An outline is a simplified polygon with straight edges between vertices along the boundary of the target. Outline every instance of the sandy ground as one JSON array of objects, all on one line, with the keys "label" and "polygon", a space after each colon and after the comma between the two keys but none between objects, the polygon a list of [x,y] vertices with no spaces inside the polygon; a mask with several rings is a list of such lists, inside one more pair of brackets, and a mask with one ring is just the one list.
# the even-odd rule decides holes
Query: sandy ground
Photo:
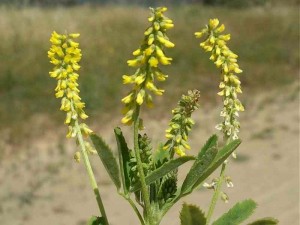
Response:
[{"label": "sandy ground", "polygon": [[[231,176],[235,185],[233,189],[223,188],[230,198],[229,204],[219,201],[215,214],[215,218],[223,212],[227,210],[237,201],[249,198],[256,200],[259,206],[252,219],[268,216],[277,217],[282,225],[299,225],[299,92],[298,85],[293,85],[282,90],[268,90],[269,93],[262,96],[254,96],[245,102],[247,110],[241,117],[242,130],[241,135],[243,142],[239,149],[237,161],[230,159],[227,174]],[[87,218],[97,213],[97,206],[94,200],[83,165],[73,162],[72,157],[75,147],[72,141],[64,139],[64,129],[56,132],[45,128],[45,117],[37,117],[35,129],[40,133],[35,140],[21,146],[9,144],[9,137],[4,136],[8,133],[3,130],[3,137],[0,146],[7,154],[0,162],[0,225],[85,225]],[[105,172],[97,156],[93,156],[92,162],[94,166],[111,225],[135,225],[139,224],[127,202],[115,193],[115,189]],[[193,149],[198,149],[214,130],[214,126],[218,120],[218,110],[206,108],[201,110],[197,115],[197,124],[190,137]],[[202,189],[185,198],[185,202],[199,205],[202,209],[207,210],[212,192],[208,190]],[[147,131],[156,143],[163,135],[162,127],[166,127],[168,121],[165,119],[161,121],[153,121],[146,123]],[[182,203],[178,203],[167,215],[161,224],[176,225],[180,224],[178,216]],[[96,128],[114,148],[113,140],[112,127],[119,122],[115,120],[103,127]],[[179,175],[183,177],[189,166],[187,164]],[[17,155],[12,153],[18,149]]]}]

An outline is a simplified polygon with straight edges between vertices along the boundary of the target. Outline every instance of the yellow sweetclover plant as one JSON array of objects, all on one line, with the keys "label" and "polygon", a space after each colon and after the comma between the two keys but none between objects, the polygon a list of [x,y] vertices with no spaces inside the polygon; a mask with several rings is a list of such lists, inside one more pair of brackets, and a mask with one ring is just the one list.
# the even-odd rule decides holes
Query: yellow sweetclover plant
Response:
[{"label": "yellow sweetclover plant", "polygon": [[[193,156],[187,154],[187,150],[191,148],[188,142],[189,134],[195,122],[191,117],[192,113],[199,108],[200,91],[196,90],[189,91],[181,97],[176,108],[172,112],[172,116],[166,134],[167,141],[154,148],[147,134],[140,134],[139,130],[143,127],[142,121],[139,115],[141,107],[144,103],[149,106],[153,106],[152,94],[161,95],[165,91],[157,87],[156,80],[163,81],[168,77],[160,70],[160,65],[169,65],[173,59],[165,55],[165,48],[171,48],[175,46],[167,36],[166,31],[174,26],[172,20],[164,15],[168,8],[160,7],[155,9],[150,8],[151,14],[149,18],[150,26],[145,30],[142,45],[133,52],[134,58],[127,61],[129,66],[138,68],[133,75],[123,75],[123,84],[132,84],[132,90],[121,100],[125,105],[123,112],[122,124],[133,125],[133,148],[129,147],[119,127],[114,129],[118,150],[118,162],[109,146],[86,125],[83,121],[88,117],[84,110],[85,106],[79,95],[78,72],[80,67],[79,62],[82,56],[78,44],[75,40],[80,34],[60,34],[53,32],[50,39],[52,45],[48,53],[49,60],[55,67],[49,74],[58,81],[55,90],[55,96],[61,99],[61,110],[66,113],[65,123],[68,127],[67,137],[75,137],[82,153],[76,152],[75,158],[78,162],[81,154],[83,159],[100,212],[101,216],[92,216],[86,225],[109,225],[101,195],[90,163],[88,153],[95,152],[87,140],[90,138],[105,168],[117,189],[118,193],[128,202],[136,214],[141,225],[159,225],[162,219],[173,205],[186,195],[190,194],[200,186],[217,169],[221,167],[220,177],[214,181],[214,195],[206,216],[197,206],[184,204],[180,213],[181,225],[238,225],[250,216],[256,207],[256,203],[250,199],[238,203],[212,223],[209,223],[219,196],[227,199],[227,195],[221,192],[221,186],[224,180],[229,186],[233,186],[230,178],[224,175],[225,167],[225,160],[234,152],[241,142],[238,136],[240,125],[238,121],[238,112],[245,110],[237,96],[241,91],[241,83],[237,75],[242,72],[237,63],[237,55],[227,47],[227,42],[230,38],[229,34],[222,34],[225,28],[223,24],[219,26],[219,19],[211,19],[204,29],[196,33],[196,37],[206,37],[200,45],[205,51],[211,52],[211,59],[221,71],[221,82],[219,86],[221,90],[218,94],[223,97],[223,108],[221,114],[223,121],[217,127],[222,132],[226,142],[220,146],[217,135],[212,135],[203,146],[197,155]],[[182,183],[178,179],[178,168],[189,160],[194,162]],[[266,225],[277,224],[278,220],[271,218],[263,218],[248,225],[262,224]],[[136,200],[131,199],[133,194]]]},{"label": "yellow sweetclover plant", "polygon": [[[223,108],[220,114],[224,121],[215,127],[223,133],[225,141],[230,142],[230,140],[234,140],[238,139],[240,124],[238,120],[239,112],[244,111],[244,107],[238,98],[238,94],[242,92],[241,87],[241,83],[237,75],[242,72],[237,62],[238,55],[231,51],[227,45],[227,43],[230,39],[230,34],[223,34],[226,25],[220,23],[218,19],[210,19],[208,25],[199,32],[194,33],[196,37],[199,38],[205,37],[204,41],[200,43],[200,47],[204,49],[207,52],[211,52],[210,60],[212,60],[216,66],[221,72],[221,81],[218,87],[222,90],[217,94],[223,97]],[[226,163],[223,163],[220,175],[215,183],[207,187],[213,187],[215,190],[207,217],[208,222],[211,217],[219,195],[226,203],[228,200],[227,193],[221,192],[221,187],[224,180],[228,184],[232,184],[229,176],[225,176]],[[232,156],[236,157],[235,151]],[[230,182],[227,182],[229,178]]]},{"label": "yellow sweetclover plant", "polygon": [[[79,63],[82,55],[78,43],[73,40],[79,36],[79,34],[59,34],[54,31],[51,36],[50,41],[52,45],[48,53],[50,61],[54,66],[53,70],[49,74],[58,81],[55,90],[55,94],[56,98],[62,98],[60,110],[65,111],[66,115],[65,124],[67,124],[69,130],[67,136],[76,138],[80,146],[84,161],[97,202],[104,221],[108,224],[104,207],[101,198],[98,186],[87,154],[95,152],[89,143],[90,142],[85,141],[83,136],[89,136],[93,131],[84,123],[80,123],[80,119],[84,120],[88,117],[84,111],[85,103],[80,100],[78,85],[77,81],[79,76],[77,72],[80,68]],[[74,156],[75,159],[78,163],[80,160],[80,152],[76,152]]]}]

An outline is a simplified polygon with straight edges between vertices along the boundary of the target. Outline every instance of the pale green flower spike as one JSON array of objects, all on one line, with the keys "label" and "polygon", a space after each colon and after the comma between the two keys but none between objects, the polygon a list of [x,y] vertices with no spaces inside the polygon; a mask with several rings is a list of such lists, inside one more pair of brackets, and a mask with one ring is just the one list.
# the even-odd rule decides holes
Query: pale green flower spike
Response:
[{"label": "pale green flower spike", "polygon": [[185,151],[186,149],[190,149],[190,145],[188,143],[188,134],[194,124],[194,122],[191,116],[192,112],[199,108],[198,102],[200,97],[200,93],[197,89],[192,91],[188,91],[188,95],[182,95],[181,99],[178,103],[178,106],[172,111],[173,117],[169,123],[169,127],[166,131],[166,137],[168,140],[163,148],[166,150],[170,150],[173,156],[174,152],[180,156],[184,156],[186,154]]},{"label": "pale green flower spike", "polygon": [[164,81],[168,76],[164,74],[159,68],[159,64],[163,65],[167,65],[171,64],[172,58],[167,57],[164,52],[164,48],[171,48],[175,46],[168,38],[166,34],[166,30],[171,28],[174,26],[172,20],[171,20],[162,14],[168,9],[164,7],[160,7],[155,9],[151,8],[151,15],[148,20],[151,24],[144,33],[145,36],[142,44],[139,49],[135,50],[133,54],[136,58],[126,61],[130,67],[139,67],[133,75],[123,75],[123,84],[133,84],[133,88],[126,97],[121,100],[125,105],[123,112],[124,116],[122,119],[122,123],[129,125],[132,123],[137,104],[141,105],[145,102],[149,107],[153,107],[151,92],[157,95],[163,95],[164,90],[158,88],[154,83],[155,79],[159,81]]},{"label": "pale green flower spike", "polygon": [[200,32],[196,32],[195,35],[198,39],[205,35],[206,40],[199,45],[206,51],[211,52],[210,60],[214,62],[217,67],[221,69],[221,82],[219,86],[221,90],[217,95],[223,96],[223,108],[220,114],[224,119],[222,123],[216,126],[217,129],[222,131],[227,139],[238,139],[240,124],[237,119],[240,111],[244,111],[244,107],[240,101],[237,97],[237,93],[242,93],[241,86],[241,82],[236,74],[243,72],[239,67],[237,60],[238,56],[234,53],[227,47],[227,43],[230,39],[230,34],[223,35],[222,33],[225,29],[224,23],[219,26],[219,19],[210,19],[209,24]]},{"label": "pale green flower spike", "polygon": [[[48,56],[55,67],[50,73],[50,76],[54,78],[58,81],[56,88],[55,87],[56,95],[55,93],[56,98],[61,98],[61,105],[60,110],[65,111],[66,115],[65,124],[67,124],[69,129],[67,137],[76,137],[77,133],[77,129],[74,128],[76,120],[78,123],[79,119],[85,120],[88,117],[84,111],[85,103],[80,100],[79,92],[77,80],[79,76],[77,72],[80,68],[79,63],[82,55],[78,43],[72,40],[80,35],[78,34],[67,34],[63,35],[59,34],[54,31],[51,36],[50,41],[53,44],[48,52]],[[79,126],[83,134],[88,135],[92,133],[92,130],[84,123],[80,123]],[[86,144],[89,150],[90,146],[87,142]],[[79,155],[77,152],[76,158],[79,159]]]}]

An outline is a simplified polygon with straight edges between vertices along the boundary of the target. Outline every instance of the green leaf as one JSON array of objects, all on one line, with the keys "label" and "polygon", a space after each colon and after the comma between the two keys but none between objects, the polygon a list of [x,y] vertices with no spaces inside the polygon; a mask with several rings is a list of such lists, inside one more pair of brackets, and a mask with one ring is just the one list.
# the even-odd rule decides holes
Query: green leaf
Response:
[{"label": "green leaf", "polygon": [[230,225],[237,225],[244,221],[245,220],[250,216],[251,216],[255,209],[257,205],[253,200],[249,199],[247,200],[245,200],[236,204],[226,213],[222,215],[219,219],[215,221],[212,225],[225,225],[223,224]]},{"label": "green leaf", "polygon": [[218,146],[217,145],[218,138],[216,134],[213,135],[207,140],[205,144],[200,151],[197,158],[202,158],[208,149],[214,146]]},{"label": "green leaf", "polygon": [[181,225],[206,225],[206,219],[204,214],[197,206],[193,205],[189,205],[185,203],[184,202],[182,209],[180,213],[180,217]]},{"label": "green leaf", "polygon": [[[171,160],[167,162],[157,169],[155,170],[147,176],[145,178],[147,186],[148,185],[149,185],[162,177],[172,171],[176,169],[183,164],[191,160],[195,160],[195,157],[191,156],[184,156],[174,159]],[[140,183],[137,183],[136,185],[132,187],[130,191],[133,192],[134,192],[140,189],[141,187]]]},{"label": "green leaf", "polygon": [[92,216],[89,220],[87,224],[88,225],[105,225],[105,221],[103,217],[100,217]]},{"label": "green leaf", "polygon": [[277,219],[269,217],[265,217],[267,218],[263,218],[255,221],[247,225],[275,225],[279,223],[279,221]]},{"label": "green leaf", "polygon": [[117,189],[120,189],[121,185],[119,175],[119,171],[117,162],[114,156],[113,155],[112,151],[108,146],[103,140],[103,139],[95,134],[91,134],[90,137],[92,141],[105,168],[115,185],[116,185]]},{"label": "green leaf", "polygon": [[120,167],[122,184],[124,191],[125,195],[126,194],[129,192],[130,182],[129,174],[130,170],[129,162],[130,158],[129,151],[127,144],[120,128],[118,127],[114,129],[114,131],[117,143],[119,156],[119,163]]},{"label": "green leaf", "polygon": [[198,179],[196,183],[194,185],[193,189],[200,185],[203,181],[219,167],[232,153],[240,144],[242,140],[238,139],[231,142],[225,146],[220,150],[218,152],[213,162],[203,173]]},{"label": "green leaf", "polygon": [[205,153],[199,158],[197,158],[187,175],[185,179],[181,188],[181,195],[185,195],[186,194],[191,193],[195,185],[206,170],[211,164],[216,156],[217,154],[217,150],[216,146],[213,146],[209,147],[206,145],[209,148],[203,148],[205,149]]}]

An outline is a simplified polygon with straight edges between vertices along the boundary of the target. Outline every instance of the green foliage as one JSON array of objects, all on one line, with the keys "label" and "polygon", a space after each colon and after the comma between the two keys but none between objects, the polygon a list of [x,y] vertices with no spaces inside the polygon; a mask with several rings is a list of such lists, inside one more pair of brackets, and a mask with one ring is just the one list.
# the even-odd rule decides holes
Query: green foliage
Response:
[{"label": "green foliage", "polygon": [[[195,187],[195,185],[199,183],[199,179],[208,168],[210,166],[217,154],[217,146],[216,148],[217,142],[216,144],[217,139],[211,138],[208,141],[201,151],[203,155],[201,153],[199,158],[198,156],[194,163],[187,175],[183,183],[181,190],[181,194],[184,195],[188,193],[191,193],[192,191]],[[212,139],[216,140],[212,143],[209,141]]]},{"label": "green foliage", "polygon": [[130,184],[130,179],[129,175],[130,171],[129,160],[130,160],[129,149],[128,149],[126,141],[120,128],[118,127],[114,129],[114,131],[118,148],[118,152],[121,175],[122,184],[124,193],[126,194],[129,192]]},{"label": "green foliage", "polygon": [[201,184],[204,180],[218,168],[234,151],[240,144],[241,142],[242,141],[238,139],[231,142],[225,146],[220,150],[218,152],[213,162],[210,167],[205,170],[202,175],[198,178],[197,182],[194,184],[194,188]]},{"label": "green foliage", "polygon": [[269,217],[265,217],[267,218],[263,218],[255,221],[247,225],[275,225],[279,223],[279,221],[277,219]]},{"label": "green foliage", "polygon": [[105,225],[105,220],[101,217],[92,216],[89,220],[87,224],[88,225]]},{"label": "green foliage", "polygon": [[180,213],[180,217],[181,225],[206,225],[206,219],[204,214],[197,206],[191,205],[184,203],[182,209]]},{"label": "green foliage", "polygon": [[208,149],[212,148],[214,146],[216,147],[217,146],[218,136],[215,134],[213,135],[207,140],[205,144],[199,152],[197,158],[202,158]]},{"label": "green foliage", "polygon": [[[161,167],[155,170],[147,176],[145,178],[147,186],[148,185],[152,183],[166,175],[172,171],[176,169],[183,164],[191,160],[195,160],[195,157],[191,156],[182,156],[182,157],[174,159],[171,160],[162,165]],[[141,187],[139,183],[138,184],[132,187],[131,191],[133,192],[139,190]]]},{"label": "green foliage", "polygon": [[234,205],[228,212],[224,214],[211,225],[237,225],[244,221],[245,220],[250,216],[251,216],[255,209],[257,205],[253,200],[250,199],[246,200],[245,200]]},{"label": "green foliage", "polygon": [[108,146],[103,140],[103,139],[95,134],[91,134],[90,137],[99,156],[105,168],[113,182],[116,185],[117,189],[120,189],[121,185],[120,181],[118,165],[116,160],[113,154],[111,149]]}]

